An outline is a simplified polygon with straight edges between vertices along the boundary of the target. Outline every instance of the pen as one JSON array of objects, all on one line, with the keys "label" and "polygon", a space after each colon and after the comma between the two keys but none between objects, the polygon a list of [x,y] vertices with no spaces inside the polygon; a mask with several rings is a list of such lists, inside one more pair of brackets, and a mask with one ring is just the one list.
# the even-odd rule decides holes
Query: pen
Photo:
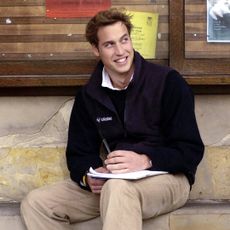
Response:
[{"label": "pen", "polygon": [[105,147],[108,154],[111,152],[110,148],[105,138],[103,138],[102,141]]}]

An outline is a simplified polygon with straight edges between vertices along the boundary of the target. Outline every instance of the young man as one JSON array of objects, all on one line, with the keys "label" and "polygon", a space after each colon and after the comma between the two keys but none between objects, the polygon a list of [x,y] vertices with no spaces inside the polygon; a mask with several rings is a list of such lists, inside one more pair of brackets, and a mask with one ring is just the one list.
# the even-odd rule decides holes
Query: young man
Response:
[{"label": "young man", "polygon": [[[70,224],[101,216],[104,230],[142,230],[142,220],[160,215],[176,209],[184,205],[188,198],[191,185],[194,183],[194,178],[197,166],[202,158],[204,147],[200,137],[196,122],[194,111],[193,96],[188,86],[179,74],[174,70],[145,61],[140,54],[134,51],[130,37],[132,27],[129,16],[114,9],[99,13],[89,21],[86,30],[86,38],[91,44],[94,53],[100,60],[87,85],[83,87],[76,97],[71,116],[66,156],[71,179],[63,182],[33,191],[23,200],[21,207],[21,213],[29,230],[40,230],[45,229],[66,230],[72,228]],[[113,179],[106,180],[96,179],[87,176],[87,170],[91,167],[100,172],[121,173],[136,171],[145,169],[169,171],[168,174],[131,181],[127,180]],[[107,140],[110,151],[103,162],[100,157],[100,150],[103,138]]]}]

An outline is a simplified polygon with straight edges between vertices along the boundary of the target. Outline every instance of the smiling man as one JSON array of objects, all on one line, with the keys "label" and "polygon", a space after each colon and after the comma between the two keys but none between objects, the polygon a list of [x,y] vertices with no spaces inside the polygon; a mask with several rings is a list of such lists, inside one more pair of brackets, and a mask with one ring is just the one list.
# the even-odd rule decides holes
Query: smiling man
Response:
[{"label": "smiling man", "polygon": [[[85,221],[101,215],[103,230],[142,230],[142,220],[155,217],[174,210],[184,205],[188,198],[190,189],[195,179],[196,168],[202,158],[204,149],[195,118],[193,96],[190,89],[179,73],[170,68],[157,65],[146,61],[138,52],[134,51],[130,35],[132,28],[130,21],[130,16],[116,9],[111,9],[99,13],[90,20],[86,28],[86,37],[92,46],[92,51],[100,60],[94,71],[88,84],[83,87],[77,95],[71,114],[66,154],[68,167],[71,179],[30,192],[22,202],[21,212],[28,230],[66,230],[71,229],[73,223]],[[152,170],[168,171],[168,174],[134,180],[111,179],[107,180],[97,179],[88,176],[87,171],[92,166],[97,172],[124,173],[147,169]],[[107,153],[105,158],[101,159],[100,151],[103,142],[106,147]]]},{"label": "smiling man", "polygon": [[97,35],[99,40],[98,44],[93,44],[93,51],[96,56],[100,58],[104,65],[105,70],[110,78],[112,84],[115,88],[122,89],[126,87],[129,83],[134,71],[134,62],[133,64],[134,52],[129,33],[125,25],[121,22],[117,22],[113,24],[114,25],[99,28]]}]

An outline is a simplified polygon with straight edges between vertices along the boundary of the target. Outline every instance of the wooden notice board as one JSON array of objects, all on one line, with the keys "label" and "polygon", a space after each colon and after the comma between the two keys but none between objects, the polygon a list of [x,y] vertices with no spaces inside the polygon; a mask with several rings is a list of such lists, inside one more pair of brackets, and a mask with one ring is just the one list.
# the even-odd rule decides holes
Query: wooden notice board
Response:
[{"label": "wooden notice board", "polygon": [[[0,2],[0,86],[2,90],[14,92],[13,88],[26,88],[28,91],[30,87],[44,88],[55,87],[55,89],[62,87],[72,87],[84,85],[87,81],[96,64],[97,60],[92,54],[90,45],[86,41],[84,34],[86,25],[90,18],[89,16],[69,17],[66,14],[65,17],[57,17],[50,15],[47,18],[47,8],[45,0],[5,0]],[[168,65],[168,56],[169,52],[168,48],[169,40],[168,29],[169,9],[168,0],[115,0],[111,2],[113,7],[122,8],[132,11],[141,11],[159,14],[158,30],[157,37],[156,58],[150,60],[164,65]],[[59,0],[60,4],[64,0]],[[67,2],[73,3],[72,0]]]},{"label": "wooden notice board", "polygon": [[[49,94],[52,87],[54,94],[60,89],[65,89],[60,94],[69,94],[69,88],[83,85],[88,81],[89,77],[95,66],[97,61],[92,54],[90,45],[86,41],[84,34],[86,25],[91,17],[64,17],[66,18],[47,17],[46,0],[5,0],[0,2],[0,91],[0,95],[8,93],[13,94],[19,89],[24,93],[33,94],[33,89],[45,89]],[[207,43],[206,24],[206,17],[207,13],[206,0],[116,0],[112,0],[112,7],[125,8],[130,11],[134,11],[156,13],[159,15],[156,47],[156,57],[148,61],[171,66],[179,71],[192,86],[230,86],[230,63],[229,50],[230,43],[222,44]]]}]

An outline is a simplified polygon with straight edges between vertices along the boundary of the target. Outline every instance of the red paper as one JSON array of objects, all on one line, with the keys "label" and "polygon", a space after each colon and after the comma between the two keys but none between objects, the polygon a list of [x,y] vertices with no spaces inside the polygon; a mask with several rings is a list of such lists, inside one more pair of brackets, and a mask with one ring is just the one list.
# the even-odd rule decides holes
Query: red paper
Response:
[{"label": "red paper", "polygon": [[69,18],[86,17],[90,17],[94,16],[97,12],[110,8],[111,4],[111,0],[46,0],[46,15],[47,17],[56,18]]}]

